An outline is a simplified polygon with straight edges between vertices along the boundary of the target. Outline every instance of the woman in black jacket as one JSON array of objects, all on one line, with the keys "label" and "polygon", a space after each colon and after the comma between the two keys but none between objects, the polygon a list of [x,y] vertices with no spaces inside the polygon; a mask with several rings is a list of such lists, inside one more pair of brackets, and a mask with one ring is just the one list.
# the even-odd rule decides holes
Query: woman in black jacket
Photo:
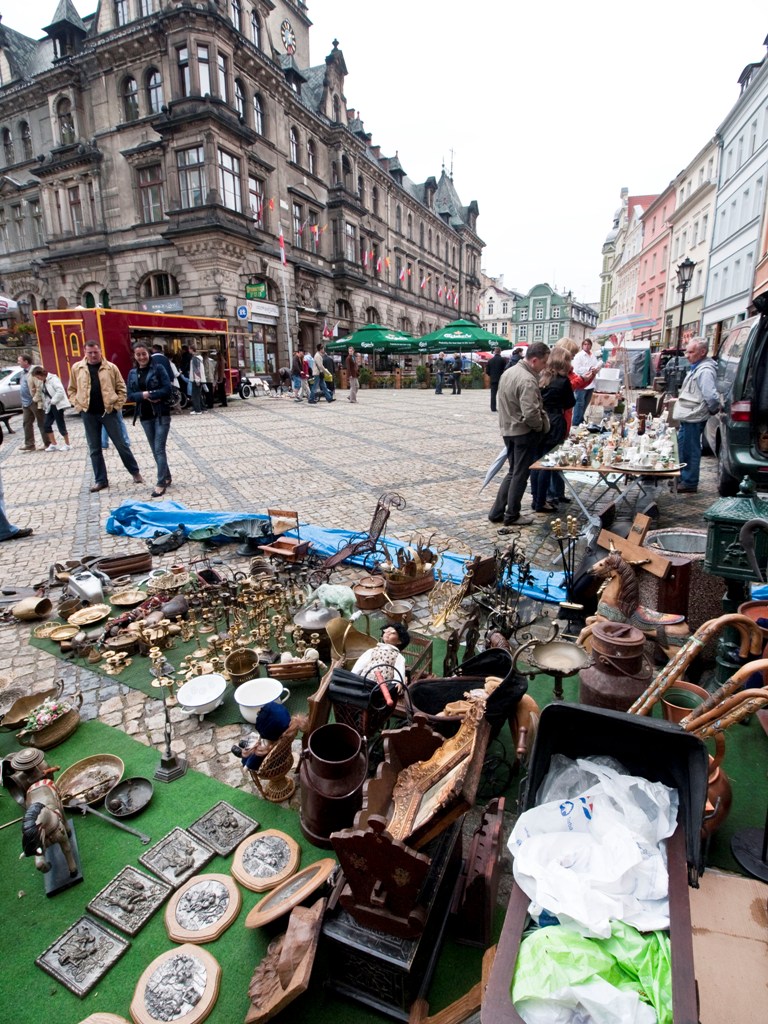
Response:
[{"label": "woman in black jacket", "polygon": [[166,443],[171,421],[170,410],[171,382],[165,369],[158,361],[151,361],[151,354],[144,342],[138,342],[133,345],[135,365],[130,371],[126,382],[128,401],[135,403],[134,422],[138,416],[150,446],[157,468],[157,484],[151,493],[152,497],[161,497],[172,482],[166,454]]},{"label": "woman in black jacket", "polygon": [[[555,347],[551,352],[547,363],[539,378],[539,384],[542,394],[542,400],[550,421],[550,428],[543,441],[538,457],[540,459],[564,440],[569,432],[564,413],[575,405],[575,397],[568,376],[571,370],[571,357],[564,348]],[[532,505],[534,512],[545,513],[555,512],[556,508],[547,503],[546,498],[551,474],[551,470],[533,470],[530,476],[533,501]]]}]

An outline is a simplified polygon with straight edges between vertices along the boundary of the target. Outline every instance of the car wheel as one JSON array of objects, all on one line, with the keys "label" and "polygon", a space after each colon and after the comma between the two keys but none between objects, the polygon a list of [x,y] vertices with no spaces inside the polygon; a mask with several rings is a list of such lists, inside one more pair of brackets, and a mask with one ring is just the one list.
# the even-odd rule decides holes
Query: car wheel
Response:
[{"label": "car wheel", "polygon": [[722,497],[734,497],[738,493],[739,481],[729,473],[725,466],[721,463],[719,467],[718,488],[719,495]]},{"label": "car wheel", "polygon": [[247,383],[240,384],[239,390],[240,398],[244,399],[248,399],[252,396],[253,392],[251,385]]}]

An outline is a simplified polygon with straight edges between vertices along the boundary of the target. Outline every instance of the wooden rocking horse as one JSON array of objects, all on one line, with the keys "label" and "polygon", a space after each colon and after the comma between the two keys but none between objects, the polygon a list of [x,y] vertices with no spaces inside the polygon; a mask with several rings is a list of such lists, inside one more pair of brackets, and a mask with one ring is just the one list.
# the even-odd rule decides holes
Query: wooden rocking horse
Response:
[{"label": "wooden rocking horse", "polygon": [[48,848],[58,844],[65,858],[70,877],[77,876],[79,869],[70,841],[70,828],[66,820],[62,803],[55,785],[48,779],[31,784],[26,794],[26,809],[22,824],[22,857],[34,856],[37,870],[46,873],[51,870],[52,865],[45,855]]},{"label": "wooden rocking horse", "polygon": [[590,574],[604,580],[599,592],[596,614],[586,618],[587,625],[580,635],[578,642],[582,645],[591,635],[591,627],[593,623],[607,620],[615,622],[628,623],[643,632],[648,639],[655,640],[669,658],[684,644],[690,633],[684,616],[653,611],[639,604],[639,588],[633,565],[626,561],[618,551],[612,548],[609,554],[590,569]]}]

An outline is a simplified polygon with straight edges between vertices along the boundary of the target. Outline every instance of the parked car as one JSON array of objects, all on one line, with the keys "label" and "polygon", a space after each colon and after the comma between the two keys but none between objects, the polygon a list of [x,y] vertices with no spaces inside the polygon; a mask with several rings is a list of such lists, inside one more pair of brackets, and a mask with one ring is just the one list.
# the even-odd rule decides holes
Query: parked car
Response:
[{"label": "parked car", "polygon": [[20,385],[22,370],[18,368],[5,368],[0,369],[0,415],[21,409]]},{"label": "parked car", "polygon": [[721,410],[717,416],[714,434],[714,449],[719,459],[719,492],[721,496],[734,496],[741,481],[746,476],[756,483],[759,490],[768,490],[768,291],[754,300],[760,314],[738,324],[728,332],[716,356],[718,390],[721,400]]}]

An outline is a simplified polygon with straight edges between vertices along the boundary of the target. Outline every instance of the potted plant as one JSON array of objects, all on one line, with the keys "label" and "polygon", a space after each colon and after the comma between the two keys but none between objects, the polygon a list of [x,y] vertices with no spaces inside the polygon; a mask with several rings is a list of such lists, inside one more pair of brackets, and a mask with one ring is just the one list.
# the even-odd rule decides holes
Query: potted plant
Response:
[{"label": "potted plant", "polygon": [[360,386],[365,387],[369,387],[371,380],[371,372],[366,366],[360,366],[358,377]]},{"label": "potted plant", "polygon": [[428,371],[426,366],[420,364],[416,368],[416,378],[417,386],[422,389],[426,389],[428,386]]}]

